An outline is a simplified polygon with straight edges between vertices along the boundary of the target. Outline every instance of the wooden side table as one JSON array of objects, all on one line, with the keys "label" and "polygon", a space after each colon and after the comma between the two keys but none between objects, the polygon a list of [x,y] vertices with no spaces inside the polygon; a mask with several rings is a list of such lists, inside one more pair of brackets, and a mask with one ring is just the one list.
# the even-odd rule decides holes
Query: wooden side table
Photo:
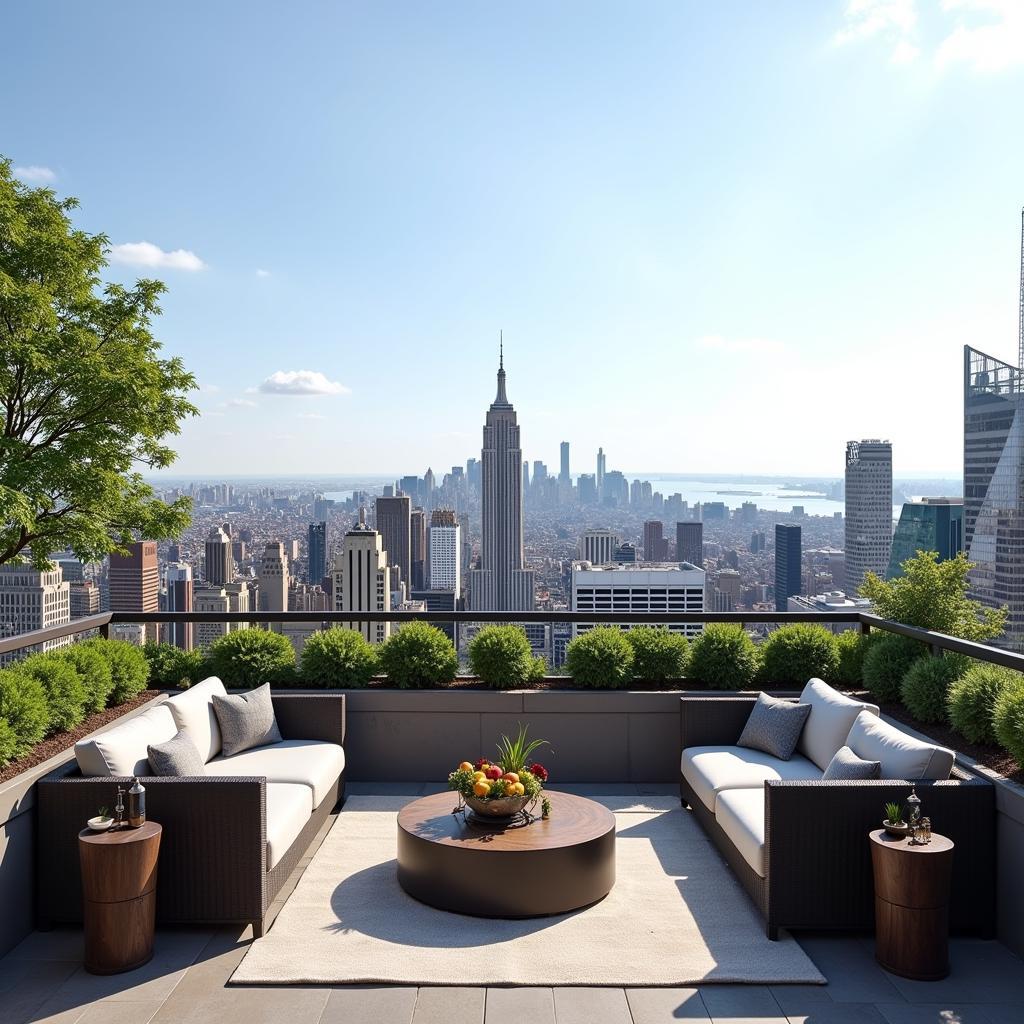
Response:
[{"label": "wooden side table", "polygon": [[870,833],[875,889],[876,959],[883,968],[897,975],[917,980],[939,980],[949,974],[948,938],[948,906],[954,843],[946,837],[934,833],[928,845],[911,845],[906,838],[890,836],[880,828]]},{"label": "wooden side table", "polygon": [[113,974],[134,969],[149,961],[153,954],[158,856],[162,830],[159,824],[148,821],[139,828],[128,828],[100,833],[85,829],[78,835],[82,880],[86,971],[96,974]]}]

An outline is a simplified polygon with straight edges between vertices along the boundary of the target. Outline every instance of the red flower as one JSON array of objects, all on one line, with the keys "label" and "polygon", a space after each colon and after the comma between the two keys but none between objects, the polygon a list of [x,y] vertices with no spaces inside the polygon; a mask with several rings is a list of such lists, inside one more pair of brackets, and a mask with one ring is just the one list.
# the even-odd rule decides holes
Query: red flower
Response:
[{"label": "red flower", "polygon": [[474,764],[474,768],[478,771],[483,769],[485,765],[490,763],[484,758],[479,758]]},{"label": "red flower", "polygon": [[541,763],[534,763],[529,766],[529,770],[539,781],[543,783],[547,781],[549,776],[546,768]]}]

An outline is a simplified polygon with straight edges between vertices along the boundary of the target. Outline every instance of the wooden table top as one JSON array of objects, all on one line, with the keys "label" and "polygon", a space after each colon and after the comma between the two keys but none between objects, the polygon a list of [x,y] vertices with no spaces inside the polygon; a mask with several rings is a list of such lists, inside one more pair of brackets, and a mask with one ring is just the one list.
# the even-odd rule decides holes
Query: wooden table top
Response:
[{"label": "wooden table top", "polygon": [[159,835],[162,831],[162,826],[152,821],[147,821],[137,828],[110,829],[104,832],[97,832],[87,828],[79,832],[79,840],[90,845],[111,846],[118,846],[151,839]]},{"label": "wooden table top", "polygon": [[444,846],[490,852],[530,851],[568,847],[591,841],[615,830],[615,816],[602,804],[571,794],[545,790],[543,795],[550,800],[552,807],[551,816],[526,825],[507,828],[479,826],[464,822],[463,816],[451,813],[458,803],[458,793],[448,792],[428,796],[409,803],[400,812],[398,818],[399,828],[415,837]]},{"label": "wooden table top", "polygon": [[897,851],[901,853],[920,855],[935,854],[947,852],[955,848],[952,840],[940,834],[933,832],[931,836],[931,842],[925,845],[911,844],[906,836],[891,836],[883,829],[878,829],[870,832],[870,838],[871,842],[883,848]]}]

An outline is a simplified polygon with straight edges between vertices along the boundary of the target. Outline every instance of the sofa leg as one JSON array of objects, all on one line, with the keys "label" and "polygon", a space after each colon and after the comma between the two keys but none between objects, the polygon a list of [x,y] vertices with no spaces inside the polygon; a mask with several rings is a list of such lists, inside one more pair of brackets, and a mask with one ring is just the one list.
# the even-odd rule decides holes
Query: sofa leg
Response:
[{"label": "sofa leg", "polygon": [[261,918],[252,922],[252,926],[253,938],[256,939],[262,938],[265,934],[264,919]]},{"label": "sofa leg", "polygon": [[769,940],[774,941],[779,941],[779,927],[769,924],[766,927],[766,934]]}]

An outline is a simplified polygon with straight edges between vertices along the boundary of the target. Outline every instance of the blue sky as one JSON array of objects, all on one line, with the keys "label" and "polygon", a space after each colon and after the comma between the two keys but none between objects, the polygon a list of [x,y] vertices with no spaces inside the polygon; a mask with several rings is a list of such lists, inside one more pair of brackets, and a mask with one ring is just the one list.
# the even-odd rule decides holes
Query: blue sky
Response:
[{"label": "blue sky", "polygon": [[158,276],[170,286],[157,334],[199,378],[201,417],[184,426],[176,473],[417,472],[448,467],[478,453],[483,412],[493,396],[498,330],[504,330],[510,398],[519,410],[525,456],[557,464],[559,440],[573,442],[574,470],[590,470],[598,444],[625,471],[841,474],[846,439],[891,438],[896,472],[958,473],[961,462],[961,347],[966,341],[1006,359],[1016,357],[1020,209],[1024,199],[1024,4],[1016,0],[859,0],[635,3],[131,3],[38,2],[7,10],[0,143],[24,176],[80,198],[79,225],[111,237],[111,279]]}]

